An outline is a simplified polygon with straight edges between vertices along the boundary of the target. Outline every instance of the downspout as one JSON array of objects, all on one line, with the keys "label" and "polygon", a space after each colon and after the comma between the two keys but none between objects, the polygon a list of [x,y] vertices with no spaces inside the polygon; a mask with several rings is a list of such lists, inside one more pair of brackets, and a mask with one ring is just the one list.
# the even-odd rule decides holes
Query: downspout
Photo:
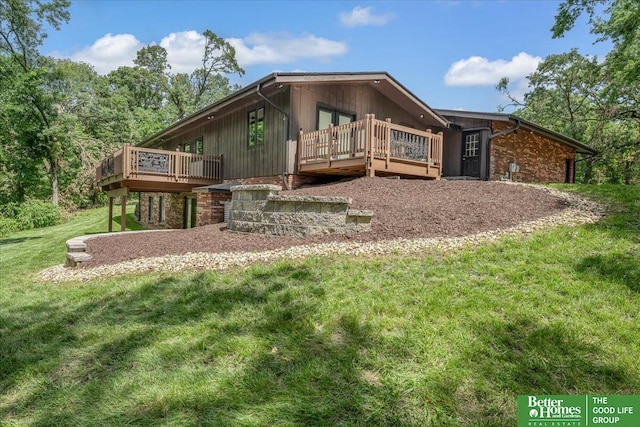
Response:
[{"label": "downspout", "polygon": [[283,181],[284,185],[287,190],[291,190],[288,180],[289,171],[288,170],[289,148],[290,126],[290,117],[288,113],[283,110],[261,92],[261,88],[262,84],[258,83],[256,90],[257,94],[274,108],[285,116],[285,127],[286,125],[285,134],[286,136],[285,141],[284,160]]}]

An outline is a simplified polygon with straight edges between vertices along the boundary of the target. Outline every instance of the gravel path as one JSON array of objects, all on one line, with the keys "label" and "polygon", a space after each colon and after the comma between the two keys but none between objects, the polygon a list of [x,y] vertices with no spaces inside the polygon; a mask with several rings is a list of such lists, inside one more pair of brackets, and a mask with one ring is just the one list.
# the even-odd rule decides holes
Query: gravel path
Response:
[{"label": "gravel path", "polygon": [[225,232],[223,225],[211,225],[188,230],[176,230],[153,233],[106,236],[87,241],[87,251],[94,259],[81,268],[71,269],[55,266],[41,272],[41,279],[48,282],[71,280],[84,281],[134,272],[217,270],[280,259],[295,259],[313,255],[323,256],[336,254],[358,256],[377,255],[391,252],[409,254],[427,250],[452,250],[466,245],[490,242],[506,234],[525,234],[544,227],[563,224],[579,224],[598,221],[604,213],[600,206],[573,195],[542,187],[497,182],[396,180],[380,178],[361,178],[334,184],[297,190],[283,194],[300,194],[346,196],[354,198],[352,207],[358,209],[373,209],[372,232],[353,235],[314,236],[301,238],[273,237]]}]

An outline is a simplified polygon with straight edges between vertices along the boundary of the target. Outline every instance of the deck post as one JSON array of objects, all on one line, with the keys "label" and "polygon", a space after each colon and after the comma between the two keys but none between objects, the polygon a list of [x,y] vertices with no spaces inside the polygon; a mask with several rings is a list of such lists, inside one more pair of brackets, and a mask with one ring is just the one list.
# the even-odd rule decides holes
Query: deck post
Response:
[{"label": "deck post", "polygon": [[303,131],[300,127],[297,142],[297,161],[298,169],[304,156],[302,143]]},{"label": "deck post", "polygon": [[387,118],[386,121],[386,128],[385,137],[386,141],[385,146],[386,155],[385,166],[388,170],[390,158],[390,152],[391,132],[391,128],[390,126],[391,122],[391,118]]},{"label": "deck post", "polygon": [[123,175],[125,179],[130,177],[131,173],[130,151],[129,148],[130,144],[124,142],[123,147]]},{"label": "deck post", "polygon": [[175,151],[176,151],[176,153],[173,157],[174,173],[175,171],[174,177],[175,181],[178,181],[179,172],[178,169],[180,165],[179,163],[180,161],[180,149],[178,146]]},{"label": "deck post", "polygon": [[126,213],[127,201],[127,197],[128,196],[125,195],[121,196],[121,231],[125,231],[126,229]]},{"label": "deck post", "polygon": [[437,135],[439,136],[438,143],[438,163],[439,167],[438,171],[438,175],[437,179],[441,179],[443,165],[442,161],[443,157],[443,143],[444,139],[442,130]]},{"label": "deck post", "polygon": [[108,232],[112,232],[113,230],[112,222],[113,220],[113,203],[114,199],[113,197],[109,197],[109,203],[108,222]]},{"label": "deck post", "polygon": [[366,155],[365,160],[366,176],[372,177],[375,176],[375,170],[373,167],[373,148],[374,130],[374,126],[375,114],[365,114],[366,122]]},{"label": "deck post", "polygon": [[333,150],[334,145],[333,130],[334,125],[333,123],[329,123],[328,134],[328,138],[327,159],[329,163],[329,167],[331,167],[331,161],[334,155],[334,148]]}]

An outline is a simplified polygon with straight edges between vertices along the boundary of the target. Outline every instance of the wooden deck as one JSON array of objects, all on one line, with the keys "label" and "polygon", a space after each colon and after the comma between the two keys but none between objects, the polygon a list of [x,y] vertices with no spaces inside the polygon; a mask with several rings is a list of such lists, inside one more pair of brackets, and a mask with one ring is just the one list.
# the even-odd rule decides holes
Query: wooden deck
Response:
[{"label": "wooden deck", "polygon": [[133,146],[126,143],[122,148],[98,165],[96,169],[96,179],[98,186],[111,195],[118,195],[132,191],[153,191],[172,192],[189,191],[195,187],[215,184],[221,182],[222,170],[222,156],[211,156],[173,151],[160,150]]},{"label": "wooden deck", "polygon": [[378,120],[371,114],[367,114],[366,119],[339,126],[331,126],[326,129],[306,133],[300,132],[298,140],[298,172],[305,173],[343,175],[400,175],[439,179],[442,171],[442,151],[443,137],[442,132],[434,133],[430,130],[422,131],[391,123],[389,119],[385,121]]}]

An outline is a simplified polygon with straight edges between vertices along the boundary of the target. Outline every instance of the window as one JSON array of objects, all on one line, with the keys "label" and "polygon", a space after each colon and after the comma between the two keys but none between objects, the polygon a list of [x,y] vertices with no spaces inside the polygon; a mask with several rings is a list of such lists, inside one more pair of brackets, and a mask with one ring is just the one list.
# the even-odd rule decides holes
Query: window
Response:
[{"label": "window", "polygon": [[253,147],[262,144],[264,141],[264,107],[261,107],[255,110],[249,111],[248,116],[248,146]]},{"label": "window", "polygon": [[318,107],[317,112],[317,130],[320,130],[328,128],[330,124],[337,126],[350,123],[355,120],[355,114],[348,113],[340,110],[323,107]]},{"label": "window", "polygon": [[159,196],[158,206],[159,210],[159,221],[160,223],[164,223],[165,221],[165,211],[164,200],[164,196]]},{"label": "window", "polygon": [[203,137],[200,137],[194,141],[186,143],[180,145],[180,151],[187,153],[203,154]]},{"label": "window", "polygon": [[152,222],[153,220],[153,215],[154,203],[153,197],[149,197],[148,202],[149,200],[148,217],[148,222]]},{"label": "window", "polygon": [[465,150],[464,157],[477,157],[479,154],[479,139],[480,133],[476,133],[474,134],[469,134],[465,136]]}]

